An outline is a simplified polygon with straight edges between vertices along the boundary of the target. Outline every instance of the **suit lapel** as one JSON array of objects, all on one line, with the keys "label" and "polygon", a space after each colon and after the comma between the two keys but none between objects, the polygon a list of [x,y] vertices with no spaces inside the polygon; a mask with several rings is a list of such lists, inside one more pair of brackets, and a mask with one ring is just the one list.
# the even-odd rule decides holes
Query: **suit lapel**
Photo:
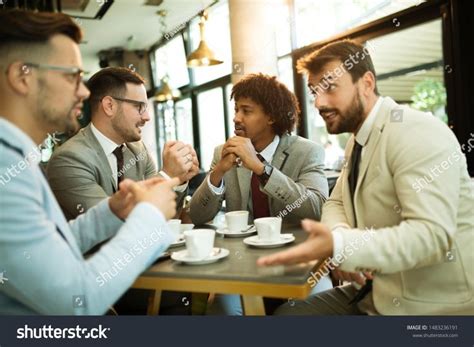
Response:
[{"label": "suit lapel", "polygon": [[112,192],[117,190],[117,179],[113,175],[112,171],[110,167],[109,162],[102,147],[92,132],[90,124],[83,129],[84,135],[88,145],[90,145],[95,151],[97,155],[97,164],[101,172],[105,173],[105,174],[113,188]]},{"label": "suit lapel", "polygon": [[[360,187],[364,179],[367,172],[368,168],[381,137],[386,120],[390,110],[397,105],[393,100],[389,98],[385,98],[379,110],[374,123],[368,140],[364,148],[364,152],[359,169],[358,179],[354,195],[354,201],[356,201],[359,193]],[[354,143],[352,140],[352,145]]]},{"label": "suit lapel", "polygon": [[281,136],[280,141],[278,145],[272,160],[272,166],[276,168],[281,171],[283,168],[289,155],[290,154],[286,151],[290,145],[290,141],[291,137],[288,135],[285,135]]}]

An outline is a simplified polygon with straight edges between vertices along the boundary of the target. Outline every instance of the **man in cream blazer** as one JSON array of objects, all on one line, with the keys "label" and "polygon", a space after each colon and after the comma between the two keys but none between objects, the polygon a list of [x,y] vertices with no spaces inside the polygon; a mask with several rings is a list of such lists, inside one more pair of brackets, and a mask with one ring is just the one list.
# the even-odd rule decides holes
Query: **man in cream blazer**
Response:
[{"label": "man in cream blazer", "polygon": [[[378,96],[372,62],[364,47],[350,41],[342,41],[326,46],[303,59],[299,64],[300,70],[309,74],[309,85],[316,97],[315,105],[325,120],[329,133],[350,131],[355,134],[347,144],[345,156],[347,161],[328,201],[323,208],[322,224],[306,220],[302,225],[311,234],[306,242],[289,250],[259,260],[259,265],[287,264],[332,256],[333,263],[328,266],[339,278],[363,285],[360,292],[350,285],[335,289],[305,301],[298,302],[292,307],[285,305],[280,308],[279,314],[371,314],[394,315],[454,315],[474,313],[474,214],[474,191],[467,170],[465,157],[455,136],[447,126],[430,114],[424,113],[399,105],[389,98]],[[357,160],[356,147],[362,148],[355,191],[351,192],[351,180]],[[358,65],[349,68],[351,61],[349,55],[358,59]],[[341,75],[336,72],[342,63],[347,71]],[[351,105],[344,109],[344,102],[352,100]]]}]

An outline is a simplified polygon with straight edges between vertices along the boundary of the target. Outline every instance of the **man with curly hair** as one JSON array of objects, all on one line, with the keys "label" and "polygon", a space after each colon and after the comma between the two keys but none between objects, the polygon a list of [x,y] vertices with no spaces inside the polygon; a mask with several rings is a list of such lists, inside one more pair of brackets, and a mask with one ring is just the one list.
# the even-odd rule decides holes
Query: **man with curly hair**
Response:
[{"label": "man with curly hair", "polygon": [[[295,96],[288,88],[273,77],[261,74],[252,74],[246,76],[233,86],[230,98],[235,100],[235,136],[228,139],[226,143],[216,147],[209,174],[194,194],[190,206],[190,215],[194,224],[201,224],[213,219],[220,209],[225,199],[227,211],[248,210],[251,219],[273,216],[279,216],[287,223],[299,223],[304,218],[320,219],[322,206],[328,195],[328,182],[323,172],[324,166],[324,149],[315,143],[291,133],[297,124],[300,109]],[[217,296],[216,306],[224,306],[224,310],[211,308],[212,313],[241,314],[240,299],[235,296],[224,296],[226,300],[219,302],[221,296]],[[324,277],[315,288],[315,292],[333,287],[328,278]]]}]

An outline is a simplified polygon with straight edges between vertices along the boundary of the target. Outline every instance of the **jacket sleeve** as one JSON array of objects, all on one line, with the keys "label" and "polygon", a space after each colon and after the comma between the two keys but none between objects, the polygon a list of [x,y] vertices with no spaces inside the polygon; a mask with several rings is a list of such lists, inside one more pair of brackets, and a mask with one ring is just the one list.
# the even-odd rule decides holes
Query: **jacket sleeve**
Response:
[{"label": "jacket sleeve", "polygon": [[214,151],[214,155],[209,172],[206,177],[193,195],[190,204],[190,215],[192,222],[196,225],[203,224],[211,220],[216,216],[222,205],[222,202],[225,197],[225,193],[220,195],[215,194],[208,186],[208,177],[220,159],[222,146],[217,146]]}]

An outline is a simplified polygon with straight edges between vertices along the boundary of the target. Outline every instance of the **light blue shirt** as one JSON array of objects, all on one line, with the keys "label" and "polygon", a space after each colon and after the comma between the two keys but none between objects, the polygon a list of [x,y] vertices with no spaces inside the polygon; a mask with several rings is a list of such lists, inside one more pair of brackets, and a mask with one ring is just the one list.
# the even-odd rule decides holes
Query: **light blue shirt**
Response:
[{"label": "light blue shirt", "polygon": [[[0,117],[0,314],[31,314],[92,315],[103,314],[133,283],[138,276],[157,259],[173,240],[162,214],[154,205],[139,202],[124,223],[111,212],[107,198],[68,224],[39,166],[40,155],[37,146],[25,133],[11,123]],[[109,242],[90,258],[84,259],[82,254],[97,244],[110,238]]]}]

